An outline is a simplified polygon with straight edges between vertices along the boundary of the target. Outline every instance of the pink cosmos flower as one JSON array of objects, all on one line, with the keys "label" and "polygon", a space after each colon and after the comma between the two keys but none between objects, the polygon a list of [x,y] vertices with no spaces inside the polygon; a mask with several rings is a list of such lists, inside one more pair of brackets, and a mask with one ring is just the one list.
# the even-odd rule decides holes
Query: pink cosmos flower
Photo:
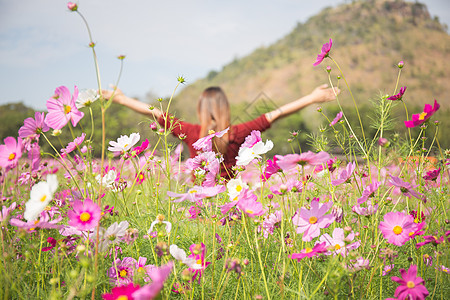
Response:
[{"label": "pink cosmos flower", "polygon": [[73,204],[73,210],[67,212],[69,219],[68,224],[80,230],[89,230],[95,228],[98,224],[101,217],[101,208],[90,199],[86,199],[83,201],[75,200]]},{"label": "pink cosmos flower", "polygon": [[378,204],[372,205],[371,201],[370,200],[366,202],[367,206],[365,207],[364,207],[359,204],[356,205],[352,207],[352,211],[359,215],[364,216],[369,216],[375,214],[378,208]]},{"label": "pink cosmos flower", "polygon": [[269,234],[273,235],[274,229],[280,227],[280,224],[282,220],[282,210],[278,210],[273,213],[267,216],[263,222],[262,228],[264,237],[267,238]]},{"label": "pink cosmos flower", "polygon": [[435,236],[428,235],[424,236],[423,237],[425,241],[423,242],[417,243],[416,246],[417,249],[425,245],[430,243],[436,246],[441,243],[444,242],[444,236],[439,237]]},{"label": "pink cosmos flower", "polygon": [[340,228],[335,228],[333,231],[332,236],[326,233],[319,238],[319,242],[325,242],[328,249],[332,247],[335,249],[328,254],[335,254],[333,255],[339,254],[344,257],[348,255],[349,250],[357,249],[360,245],[360,241],[356,241],[352,243],[356,235],[352,232],[345,236],[344,229]]},{"label": "pink cosmos flower", "polygon": [[147,138],[145,141],[143,141],[141,145],[134,148],[133,149],[132,151],[136,153],[135,154],[136,156],[140,154],[146,150],[149,146],[149,142]]},{"label": "pink cosmos flower", "polygon": [[[333,172],[336,168],[336,166],[337,158],[336,157],[329,159],[326,163],[327,166],[326,166],[329,172]],[[314,170],[315,173],[318,173],[324,170],[324,168],[322,164],[317,166],[316,166]]]},{"label": "pink cosmos flower", "polygon": [[135,299],[132,294],[138,290],[139,290],[140,286],[135,284],[131,282],[132,283],[130,283],[126,285],[115,287],[112,289],[110,294],[102,294],[102,298],[105,300],[109,300],[128,299]]},{"label": "pink cosmos flower", "polygon": [[226,187],[222,185],[218,185],[211,187],[195,186],[189,189],[187,193],[181,193],[181,194],[169,191],[168,190],[167,194],[169,197],[178,198],[178,199],[172,201],[175,202],[181,202],[185,200],[188,200],[192,202],[196,202],[205,198],[216,196],[216,195],[225,191]]},{"label": "pink cosmos flower", "polygon": [[213,133],[201,138],[194,143],[193,146],[195,149],[203,151],[212,151],[212,139],[215,137],[221,137],[227,133],[229,129],[229,127],[226,129],[216,133],[216,132]]},{"label": "pink cosmos flower", "polygon": [[70,2],[67,3],[67,8],[72,11],[77,11],[78,7],[76,3]]},{"label": "pink cosmos flower", "polygon": [[250,134],[250,135],[246,137],[244,143],[240,146],[243,147],[250,148],[254,146],[257,143],[261,141],[262,141],[261,134],[261,132],[256,130],[253,130]]},{"label": "pink cosmos flower", "polygon": [[406,127],[410,128],[414,127],[419,126],[428,120],[440,107],[440,106],[435,99],[434,104],[432,108],[430,104],[425,104],[423,112],[419,114],[413,114],[412,116],[412,120],[406,121],[404,121]]},{"label": "pink cosmos flower", "polygon": [[75,102],[78,97],[78,89],[75,85],[73,97],[72,97],[68,88],[64,86],[61,86],[55,89],[55,95],[47,101],[47,105],[48,113],[45,119],[45,123],[51,128],[59,130],[63,128],[70,120],[74,128],[83,117],[84,113],[79,111],[76,107]]},{"label": "pink cosmos flower", "polygon": [[197,262],[197,264],[203,266],[199,269],[195,269],[189,268],[189,270],[194,273],[193,274],[192,281],[194,281],[197,277],[198,275],[198,283],[200,283],[200,279],[203,273],[206,268],[212,262],[206,262],[205,260],[206,246],[203,243],[199,244],[193,244],[190,246],[190,250],[192,254],[187,257],[192,258]]},{"label": "pink cosmos flower", "polygon": [[256,217],[254,216],[259,216],[264,214],[265,212],[261,203],[257,201],[252,197],[247,197],[243,198],[240,198],[237,204],[238,208],[243,212],[252,218]]},{"label": "pink cosmos flower", "polygon": [[283,183],[276,185],[274,185],[270,186],[270,189],[273,194],[282,195],[283,193],[290,192],[301,192],[302,190],[302,182],[297,180],[296,178],[289,178],[284,185]]},{"label": "pink cosmos flower", "polygon": [[336,116],[333,120],[329,125],[330,127],[335,125],[342,117],[343,116],[343,112],[341,111],[339,112],[338,112]]},{"label": "pink cosmos flower", "polygon": [[420,193],[416,192],[413,188],[417,187],[415,186],[414,186],[402,180],[398,177],[395,177],[391,175],[389,176],[392,178],[387,181],[392,184],[394,186],[400,189],[400,190],[403,194],[404,195],[410,198],[412,196],[418,199],[423,199],[420,197],[424,196]]},{"label": "pink cosmos flower", "polygon": [[382,276],[386,276],[388,274],[393,270],[395,265],[393,264],[389,264],[391,265],[387,265],[385,266],[383,271],[382,272]]},{"label": "pink cosmos flower", "polygon": [[299,261],[304,258],[307,257],[312,258],[310,257],[317,256],[322,253],[327,252],[327,247],[325,242],[321,243],[317,243],[313,248],[306,247],[308,248],[302,249],[300,253],[294,253],[288,257],[292,258],[290,259],[296,259]]},{"label": "pink cosmos flower", "polygon": [[402,100],[402,98],[406,90],[406,87],[402,87],[401,89],[400,87],[399,93],[395,95],[391,96],[388,98],[386,99],[394,101],[398,100]]},{"label": "pink cosmos flower", "polygon": [[382,232],[383,236],[389,241],[387,242],[395,245],[400,246],[404,245],[410,238],[410,233],[414,232],[416,225],[412,216],[403,214],[402,212],[389,212],[384,215],[384,221],[380,221],[379,228]]},{"label": "pink cosmos flower", "polygon": [[373,183],[369,185],[363,190],[362,195],[361,197],[357,199],[357,203],[359,204],[363,203],[369,199],[367,198],[369,198],[373,197],[379,186],[380,186],[381,182],[375,181]]},{"label": "pink cosmos flower", "polygon": [[297,226],[296,233],[303,233],[302,240],[305,241],[310,241],[314,238],[320,236],[320,228],[327,228],[335,219],[333,215],[329,214],[325,215],[328,210],[330,209],[333,204],[331,201],[326,203],[319,203],[319,199],[314,199],[311,202],[311,207],[309,210],[303,207],[299,210],[301,211],[296,213],[292,219],[293,224]]},{"label": "pink cosmos flower", "polygon": [[337,186],[343,183],[349,183],[354,170],[356,166],[357,165],[353,162],[352,162],[347,165],[346,169],[341,172],[336,180],[333,180],[331,181],[332,185]]},{"label": "pink cosmos flower", "polygon": [[144,286],[132,294],[132,297],[127,299],[144,300],[155,299],[163,288],[165,282],[169,276],[173,268],[173,262],[169,261],[167,264],[160,267],[156,267],[152,268],[148,274],[151,280],[150,284]]},{"label": "pink cosmos flower", "polygon": [[317,57],[316,62],[312,65],[316,66],[320,64],[324,59],[325,58],[329,56],[329,53],[331,49],[332,45],[332,40],[330,37],[329,43],[327,43],[323,44],[321,51],[321,52]]},{"label": "pink cosmos flower", "polygon": [[394,276],[390,278],[401,285],[397,287],[394,296],[401,300],[406,299],[424,299],[428,296],[429,292],[423,284],[424,280],[420,277],[417,277],[417,266],[412,264],[408,271],[404,269],[400,269],[400,271],[402,278]]},{"label": "pink cosmos flower", "polygon": [[50,245],[51,246],[44,247],[40,250],[43,252],[49,251],[55,247],[57,243],[57,242],[53,237],[49,237],[48,236],[47,241]]},{"label": "pink cosmos flower", "polygon": [[17,140],[13,137],[6,137],[4,140],[4,145],[0,145],[0,166],[8,170],[14,168],[17,164],[19,159],[22,155],[22,139],[19,137]]},{"label": "pink cosmos flower", "polygon": [[84,133],[82,133],[80,137],[75,138],[73,142],[69,142],[69,143],[66,148],[61,149],[61,153],[63,153],[63,157],[77,149],[84,141],[86,134]]},{"label": "pink cosmos flower", "polygon": [[135,176],[135,179],[136,183],[140,185],[141,184],[142,184],[145,179],[145,175],[144,172],[139,172],[141,173],[137,173]]},{"label": "pink cosmos flower", "polygon": [[438,177],[440,173],[441,169],[440,167],[437,169],[435,169],[427,172],[423,177],[424,180],[435,181]]},{"label": "pink cosmos flower", "polygon": [[48,125],[44,122],[45,118],[45,113],[43,112],[35,112],[35,118],[30,117],[25,119],[24,121],[24,125],[19,129],[18,134],[19,132],[19,137],[23,138],[30,137],[34,138],[39,136],[42,132],[47,132],[49,129]]},{"label": "pink cosmos flower", "polygon": [[330,155],[326,152],[322,151],[318,153],[314,153],[310,151],[299,154],[288,154],[284,156],[276,155],[277,161],[278,166],[284,171],[286,171],[296,167],[298,165],[304,166],[308,164],[314,166],[319,165],[326,162],[330,159]]},{"label": "pink cosmos flower", "polygon": [[126,257],[122,260],[116,259],[112,267],[108,270],[107,274],[110,279],[110,284],[117,286],[121,286],[128,285],[132,282],[135,269],[136,260],[131,257]]}]

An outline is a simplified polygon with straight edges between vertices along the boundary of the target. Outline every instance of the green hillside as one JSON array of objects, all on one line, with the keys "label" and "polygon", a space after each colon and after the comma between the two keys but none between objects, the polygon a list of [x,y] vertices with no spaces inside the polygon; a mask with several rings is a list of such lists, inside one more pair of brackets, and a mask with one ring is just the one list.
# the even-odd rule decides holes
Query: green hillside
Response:
[{"label": "green hillside", "polygon": [[[380,94],[393,94],[397,77],[397,63],[403,59],[405,64],[399,85],[408,87],[405,97],[410,113],[419,112],[425,103],[432,103],[435,98],[441,105],[440,117],[442,134],[445,128],[450,128],[450,122],[443,119],[450,109],[448,81],[450,77],[450,37],[447,32],[447,26],[440,23],[438,19],[431,17],[426,6],[418,2],[392,1],[375,1],[355,1],[332,8],[327,8],[303,23],[298,23],[289,34],[269,46],[259,48],[246,57],[238,58],[226,65],[219,71],[212,71],[205,77],[185,87],[176,97],[174,107],[178,116],[182,116],[186,120],[196,122],[195,104],[202,90],[210,85],[219,85],[225,90],[233,108],[235,122],[246,120],[264,110],[252,111],[251,102],[264,106],[267,102],[277,105],[294,100],[310,92],[316,86],[327,82],[326,65],[332,66],[332,78],[336,79],[339,70],[328,59],[316,67],[312,66],[323,43],[333,38],[333,45],[331,55],[339,64],[363,113],[363,119],[369,120],[371,108],[366,105]],[[292,129],[306,129],[310,131],[317,129],[323,119],[316,112],[311,119],[315,107],[310,107],[297,116],[289,117],[285,124],[276,124],[275,128]],[[344,106],[353,106],[350,95],[341,82],[342,94],[340,99]],[[326,107],[330,115],[336,112],[338,108],[329,103]],[[399,109],[396,113],[400,120],[404,119],[404,111]],[[401,132],[405,129],[399,126],[396,130]],[[241,113],[244,108],[246,114]]]}]

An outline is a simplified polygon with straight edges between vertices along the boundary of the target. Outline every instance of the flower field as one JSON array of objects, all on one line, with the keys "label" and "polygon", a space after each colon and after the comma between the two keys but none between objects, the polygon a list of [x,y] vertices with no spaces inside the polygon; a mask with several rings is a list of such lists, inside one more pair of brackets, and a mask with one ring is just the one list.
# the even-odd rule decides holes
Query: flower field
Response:
[{"label": "flower field", "polygon": [[[172,128],[149,120],[157,142],[153,145],[138,132],[93,144],[93,128],[84,128],[84,132],[62,148],[53,143],[62,130],[72,132],[82,118],[92,116],[91,106],[100,105],[102,114],[102,132],[108,130],[104,120],[111,102],[95,90],[81,91],[61,86],[47,102],[47,112],[26,118],[17,135],[5,138],[0,147],[1,187],[1,256],[0,298],[5,299],[350,299],[448,299],[450,293],[449,150],[441,149],[439,142],[439,103],[427,104],[421,112],[407,113],[407,87],[399,87],[399,79],[393,83],[393,94],[381,96],[373,106],[378,112],[375,135],[367,136],[362,126],[355,128],[351,126],[344,109],[331,117],[318,108],[327,126],[311,142],[315,151],[301,151],[300,145],[289,154],[272,153],[273,141],[263,139],[260,132],[254,130],[242,144],[230,179],[220,177],[222,155],[213,151],[215,139],[226,132],[214,132],[194,143],[199,155],[182,161],[182,136],[175,147],[168,140]],[[314,66],[329,62],[339,74],[332,78],[332,67],[324,67],[324,78],[333,86],[347,87],[345,76],[332,56],[333,40],[323,46]],[[403,122],[409,130],[407,136],[386,135],[391,122]],[[405,106],[405,120],[392,120],[389,113],[395,105]],[[339,156],[324,150],[326,143],[334,143],[341,151]],[[161,110],[170,113],[170,100],[161,102]],[[42,153],[40,146],[49,143],[53,153]],[[81,15],[76,4],[68,3],[69,10]],[[398,63],[398,79],[408,63]],[[293,127],[291,137],[294,145],[297,133]],[[95,57],[95,44],[90,40],[90,47]]]}]

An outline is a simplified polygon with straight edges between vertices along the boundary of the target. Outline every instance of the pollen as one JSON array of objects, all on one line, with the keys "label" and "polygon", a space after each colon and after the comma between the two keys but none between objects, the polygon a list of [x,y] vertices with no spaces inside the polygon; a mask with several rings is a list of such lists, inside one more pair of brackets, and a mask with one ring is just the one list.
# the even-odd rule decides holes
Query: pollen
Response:
[{"label": "pollen", "polygon": [[124,295],[121,295],[117,298],[115,299],[119,300],[129,300],[128,296]]},{"label": "pollen", "polygon": [[249,209],[246,209],[246,213],[250,214],[254,214],[254,211]]},{"label": "pollen", "polygon": [[81,212],[80,219],[82,222],[86,222],[90,220],[91,219],[91,215],[87,212],[83,212],[82,214]]},{"label": "pollen", "polygon": [[40,199],[41,202],[45,202],[45,201],[47,197],[47,196],[45,193]]},{"label": "pollen", "polygon": [[309,222],[310,224],[314,224],[317,223],[318,220],[317,217],[313,216],[309,218]]},{"label": "pollen", "polygon": [[121,270],[119,274],[121,278],[122,277],[126,277],[127,275],[127,271],[125,270]]},{"label": "pollen", "polygon": [[342,247],[338,244],[337,244],[334,246],[336,250],[342,249],[340,248]]},{"label": "pollen", "polygon": [[16,155],[16,153],[12,153],[8,156],[8,160],[11,161],[15,159]]},{"label": "pollen", "polygon": [[311,253],[313,251],[312,248],[308,248],[310,247],[306,248],[305,249],[305,253]]},{"label": "pollen", "polygon": [[242,186],[241,185],[237,185],[236,187],[236,191],[239,192],[242,190]]},{"label": "pollen", "polygon": [[72,107],[68,105],[64,105],[64,113],[66,114],[70,113],[72,108],[70,108]]},{"label": "pollen", "polygon": [[420,120],[424,120],[427,115],[427,113],[426,112],[422,112],[421,114],[420,112],[419,119]]},{"label": "pollen", "polygon": [[410,281],[408,281],[406,285],[407,285],[408,289],[409,287],[410,289],[415,287],[415,286],[414,282]]},{"label": "pollen", "polygon": [[202,260],[200,259],[199,258],[196,262],[197,264],[202,265]]},{"label": "pollen", "polygon": [[403,231],[402,227],[398,226],[396,226],[393,228],[393,232],[397,235],[401,234]]}]

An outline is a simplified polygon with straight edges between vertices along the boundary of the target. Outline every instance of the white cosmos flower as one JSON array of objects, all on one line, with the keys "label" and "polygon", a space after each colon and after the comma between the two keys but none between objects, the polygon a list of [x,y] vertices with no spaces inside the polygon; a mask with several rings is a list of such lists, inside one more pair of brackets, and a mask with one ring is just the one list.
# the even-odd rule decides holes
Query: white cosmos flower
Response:
[{"label": "white cosmos flower", "polygon": [[169,233],[170,233],[172,226],[172,224],[170,222],[166,221],[164,221],[164,216],[160,215],[158,215],[155,220],[155,221],[152,222],[150,227],[148,231],[148,235],[149,234],[153,231],[154,226],[157,224],[165,224],[166,226],[166,232]]},{"label": "white cosmos flower", "polygon": [[57,189],[58,183],[57,176],[53,174],[47,175],[47,181],[42,181],[34,185],[30,193],[30,197],[29,201],[25,204],[25,208],[24,217],[27,221],[32,221],[36,220],[39,215],[45,208],[53,198],[53,195]]},{"label": "white cosmos flower", "polygon": [[125,152],[131,149],[140,139],[140,134],[138,133],[133,133],[129,136],[125,135],[120,136],[117,140],[117,142],[113,141],[109,142],[110,147],[108,147],[108,150],[114,152]]},{"label": "white cosmos flower", "polygon": [[169,247],[169,251],[172,256],[177,260],[188,266],[190,268],[195,269],[197,270],[202,269],[202,265],[197,263],[195,259],[190,257],[187,257],[187,255],[185,251],[174,244],[173,244]]},{"label": "white cosmos flower", "polygon": [[114,183],[117,176],[117,172],[116,174],[115,170],[111,169],[104,175],[103,179],[101,179],[101,175],[97,175],[95,178],[100,185],[101,182],[102,186],[103,186],[107,188],[114,188]]},{"label": "white cosmos flower", "polygon": [[241,147],[239,150],[238,155],[236,158],[236,165],[243,166],[245,166],[249,164],[253,159],[257,158],[261,158],[260,154],[265,154],[273,148],[273,142],[267,139],[265,144],[261,141],[258,142],[250,148],[246,147]]},{"label": "white cosmos flower", "polygon": [[248,189],[248,185],[244,182],[243,183],[242,179],[239,177],[234,179],[234,178],[229,180],[227,184],[228,195],[229,195],[231,201],[236,201],[239,195],[243,190]]},{"label": "white cosmos flower", "polygon": [[86,90],[81,90],[79,94],[75,104],[78,110],[79,109],[83,107],[88,107],[94,102],[99,99],[99,95],[96,90],[92,89],[84,89]]}]

